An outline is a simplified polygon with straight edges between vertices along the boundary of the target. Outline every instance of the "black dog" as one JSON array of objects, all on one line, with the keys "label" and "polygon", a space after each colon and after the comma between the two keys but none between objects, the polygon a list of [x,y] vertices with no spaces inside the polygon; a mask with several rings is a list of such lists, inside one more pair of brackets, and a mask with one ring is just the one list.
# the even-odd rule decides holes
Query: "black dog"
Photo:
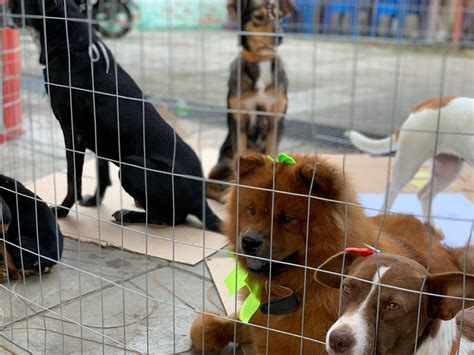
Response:
[{"label": "black dog", "polygon": [[[0,174],[0,235],[4,244],[0,248],[0,254],[3,254],[11,277],[18,278],[22,276],[22,269],[26,275],[39,271],[46,272],[61,258],[63,251],[63,236],[53,214],[47,205],[40,198],[16,180]],[[38,250],[41,257],[38,257]]]},{"label": "black dog", "polygon": [[[101,200],[109,183],[108,159],[119,166],[122,186],[147,212],[121,210],[114,213],[114,218],[125,223],[179,224],[184,222],[189,213],[204,221],[207,229],[218,230],[221,221],[209,207],[203,195],[203,175],[200,162],[195,153],[158,114],[152,104],[144,101],[142,91],[124,69],[116,63],[111,52],[91,30],[90,26],[72,0],[30,0],[24,2],[27,26],[31,27],[38,33],[47,66],[45,73],[46,88],[49,93],[52,109],[62,128],[65,140],[68,174],[68,194],[57,211],[59,217],[66,216],[73,203],[81,200],[81,180],[85,150],[89,149],[95,152],[98,158],[99,181],[96,196],[82,200],[83,204],[92,205]],[[21,0],[10,0],[10,7],[13,14],[22,14]]]},{"label": "black dog", "polygon": [[[221,147],[218,162],[209,173],[209,178],[228,182],[234,180],[233,161],[235,155],[249,150],[275,156],[283,130],[283,122],[287,107],[287,98],[288,80],[281,60],[276,53],[276,47],[282,42],[280,22],[284,16],[289,16],[294,9],[291,5],[290,0],[280,0],[280,7],[276,8],[274,0],[235,0],[228,3],[228,8],[230,15],[236,18],[240,12],[241,31],[247,32],[241,36],[242,53],[231,63],[228,85],[227,108],[228,134]],[[207,189],[207,196],[222,202],[228,185],[215,183],[209,183]]]}]

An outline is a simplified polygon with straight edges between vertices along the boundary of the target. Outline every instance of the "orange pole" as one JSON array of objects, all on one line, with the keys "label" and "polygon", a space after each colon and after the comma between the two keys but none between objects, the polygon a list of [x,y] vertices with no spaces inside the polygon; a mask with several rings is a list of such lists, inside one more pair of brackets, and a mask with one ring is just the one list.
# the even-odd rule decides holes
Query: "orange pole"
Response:
[{"label": "orange pole", "polygon": [[463,0],[456,0],[455,7],[454,18],[454,22],[452,34],[452,40],[454,43],[458,43],[460,41],[461,37],[463,19],[464,13]]},{"label": "orange pole", "polygon": [[20,44],[20,33],[18,29],[6,28],[2,28],[0,32],[2,40],[1,51],[1,68],[2,74],[1,78],[2,92],[2,97],[3,121],[1,125],[0,136],[0,143],[5,140],[14,138],[22,133],[21,126],[22,117],[21,110],[21,92],[20,85],[21,81]]}]

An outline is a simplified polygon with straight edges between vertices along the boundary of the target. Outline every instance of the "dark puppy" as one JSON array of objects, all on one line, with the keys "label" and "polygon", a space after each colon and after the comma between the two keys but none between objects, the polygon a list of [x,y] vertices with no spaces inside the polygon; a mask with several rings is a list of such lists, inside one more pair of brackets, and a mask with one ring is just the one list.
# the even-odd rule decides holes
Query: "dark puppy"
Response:
[{"label": "dark puppy", "polygon": [[[20,183],[4,175],[0,175],[0,234],[4,245],[0,245],[0,252],[4,258],[11,278],[21,278],[23,274],[28,275],[37,271],[47,272],[61,258],[63,250],[63,236],[49,207],[37,196]],[[38,251],[43,257],[39,258]]]},{"label": "dark puppy", "polygon": [[[207,229],[218,230],[220,221],[203,199],[202,167],[195,153],[160,116],[150,102],[143,102],[143,93],[130,76],[115,61],[111,52],[90,29],[90,25],[83,17],[73,0],[38,0],[32,1],[10,0],[12,14],[26,14],[26,24],[38,33],[47,64],[44,73],[53,111],[61,126],[65,140],[68,169],[68,194],[57,211],[59,217],[64,217],[75,202],[81,199],[81,181],[85,149],[91,149],[98,157],[99,180],[96,195],[84,202],[89,205],[102,198],[109,182],[108,159],[119,166],[122,186],[147,212],[121,210],[114,213],[115,220],[127,223],[181,224],[190,213],[205,221]],[[180,175],[172,177],[171,173]]]},{"label": "dark puppy", "polygon": [[[283,121],[287,108],[287,95],[288,81],[282,62],[275,52],[275,47],[282,43],[282,37],[277,34],[281,32],[281,21],[283,17],[289,14],[291,2],[287,0],[281,1],[279,9],[272,0],[241,0],[239,9],[239,1],[234,1],[228,4],[230,15],[241,13],[241,30],[249,33],[241,36],[242,53],[232,62],[230,77],[228,83],[227,110],[228,134],[220,149],[218,163],[209,174],[209,178],[217,180],[230,181],[234,179],[232,168],[235,154],[245,152],[249,150],[272,155],[276,154],[277,148],[283,131]],[[228,185],[219,184],[208,184],[207,197],[222,201]]]}]

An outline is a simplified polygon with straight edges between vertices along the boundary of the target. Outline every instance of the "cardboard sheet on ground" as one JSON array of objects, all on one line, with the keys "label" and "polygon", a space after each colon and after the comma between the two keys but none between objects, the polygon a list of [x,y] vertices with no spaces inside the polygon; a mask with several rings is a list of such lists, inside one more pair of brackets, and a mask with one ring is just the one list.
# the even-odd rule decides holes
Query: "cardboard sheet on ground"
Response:
[{"label": "cardboard sheet on ground", "polygon": [[[227,243],[225,237],[219,234],[208,231],[204,232],[199,221],[193,217],[188,217],[188,224],[176,226],[173,236],[173,227],[167,226],[148,225],[148,230],[145,225],[135,224],[128,224],[122,229],[120,225],[113,222],[112,214],[120,208],[131,209],[137,209],[132,198],[121,188],[118,176],[118,168],[110,163],[110,169],[112,184],[107,191],[102,205],[100,209],[75,205],[67,217],[58,220],[63,233],[69,237],[116,247],[122,247],[126,250],[192,265],[197,264],[205,257],[224,247]],[[51,175],[36,181],[36,192],[42,199],[51,204],[60,203],[66,194],[66,172],[57,172],[55,176]],[[93,194],[96,186],[95,171],[95,159],[85,163],[83,178],[83,195]],[[215,202],[210,202],[214,211],[222,216],[222,206]],[[34,183],[29,183],[27,187],[34,191]]]}]

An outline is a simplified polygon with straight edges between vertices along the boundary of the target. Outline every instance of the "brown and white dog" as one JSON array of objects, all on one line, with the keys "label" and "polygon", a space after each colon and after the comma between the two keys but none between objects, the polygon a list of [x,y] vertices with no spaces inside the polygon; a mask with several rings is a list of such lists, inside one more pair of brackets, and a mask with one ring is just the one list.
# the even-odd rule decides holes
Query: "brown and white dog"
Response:
[{"label": "brown and white dog", "polygon": [[[240,36],[241,40],[242,50],[238,57],[231,64],[228,83],[227,110],[228,134],[220,149],[218,162],[209,174],[209,178],[228,182],[234,180],[233,167],[233,161],[236,154],[252,151],[272,155],[276,154],[283,128],[283,121],[287,108],[287,97],[288,81],[282,61],[276,53],[276,47],[282,42],[281,29],[281,21],[285,16],[289,16],[294,9],[290,0],[280,0],[277,7],[276,0],[246,0],[238,1],[234,0],[228,3],[229,12],[235,17],[240,14],[241,31],[245,32]],[[222,201],[228,185],[209,183],[207,191],[208,197]]]},{"label": "brown and white dog", "polygon": [[[236,325],[236,342],[253,340],[256,353],[263,354],[320,354],[325,352],[325,338],[328,330],[337,319],[339,294],[338,290],[325,287],[314,280],[314,270],[330,257],[344,250],[346,246],[363,247],[365,243],[376,246],[383,251],[408,256],[426,267],[431,262],[431,273],[458,272],[462,270],[458,258],[462,253],[454,254],[440,243],[440,236],[433,228],[429,229],[415,217],[403,215],[380,215],[369,219],[359,206],[349,180],[338,166],[333,165],[324,158],[313,155],[292,155],[296,164],[272,163],[261,154],[240,156],[240,186],[231,187],[228,198],[227,216],[222,229],[234,251],[239,253],[238,261],[249,273],[250,278],[265,288],[270,279],[272,287],[279,286],[292,290],[297,300],[297,307],[282,314],[264,310],[257,311],[250,320],[250,326],[235,321],[202,314],[195,320],[191,330],[191,339],[196,348],[205,350],[220,349],[234,339],[234,325]],[[268,301],[268,291],[262,291],[260,298],[262,304]],[[431,248],[431,259],[425,252]]]},{"label": "brown and white dog", "polygon": [[420,104],[413,109],[401,128],[391,136],[380,140],[371,139],[355,131],[350,131],[346,133],[354,145],[361,150],[373,154],[384,154],[396,151],[390,172],[389,189],[381,210],[390,210],[397,196],[413,177],[424,162],[433,157],[434,170],[431,178],[418,194],[422,207],[423,216],[429,223],[431,198],[433,198],[452,183],[460,173],[464,161],[474,166],[474,99],[465,97],[447,97],[429,100]]},{"label": "brown and white dog", "polygon": [[[464,307],[474,304],[474,275],[453,272],[427,275],[426,268],[414,260],[402,256],[386,253],[379,253],[364,257],[349,253],[342,252],[328,259],[315,273],[315,279],[326,286],[341,290],[343,295],[342,316],[330,328],[326,337],[326,349],[329,354],[444,354],[459,354],[463,355],[474,354],[474,308],[466,309],[457,316],[463,330],[461,335],[455,316],[463,307],[462,301],[442,296],[470,298],[471,302],[466,301]],[[420,299],[419,291],[425,292]],[[341,282],[340,272],[345,276]],[[427,249],[422,253],[429,254]]]}]

